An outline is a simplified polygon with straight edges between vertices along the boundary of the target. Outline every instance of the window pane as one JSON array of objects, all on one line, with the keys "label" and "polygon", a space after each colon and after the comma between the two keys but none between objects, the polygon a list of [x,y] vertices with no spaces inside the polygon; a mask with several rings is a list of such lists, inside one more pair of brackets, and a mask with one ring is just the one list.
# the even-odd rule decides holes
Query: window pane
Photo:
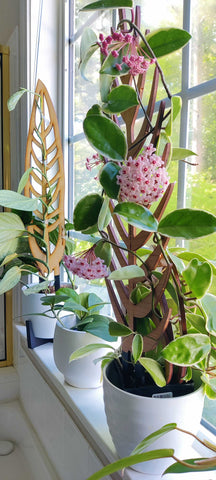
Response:
[{"label": "window pane", "polygon": [[94,168],[90,171],[86,169],[86,158],[91,157],[95,152],[90,146],[86,139],[76,143],[74,148],[75,152],[75,185],[74,189],[75,193],[74,203],[76,204],[82,197],[92,192],[96,193],[102,191],[97,180],[93,178],[96,177],[98,172],[98,168]]},{"label": "window pane", "polygon": [[[216,115],[216,92],[190,101],[189,108],[189,147],[198,154],[198,157],[190,157],[190,161],[198,163],[198,166],[188,166],[187,183],[187,206],[200,209],[206,210],[216,215],[216,176],[215,163],[216,141],[216,125],[215,121]],[[190,241],[190,249],[198,252],[205,256],[214,260],[216,259],[216,251],[215,246],[216,238],[216,234],[199,239]]]},{"label": "window pane", "polygon": [[215,0],[197,0],[192,0],[192,6],[193,10],[192,19],[192,28],[191,35],[192,33],[191,48],[191,86],[193,86],[211,79],[216,75],[216,64],[215,60],[216,54],[216,44],[215,40],[216,36],[216,4]]}]

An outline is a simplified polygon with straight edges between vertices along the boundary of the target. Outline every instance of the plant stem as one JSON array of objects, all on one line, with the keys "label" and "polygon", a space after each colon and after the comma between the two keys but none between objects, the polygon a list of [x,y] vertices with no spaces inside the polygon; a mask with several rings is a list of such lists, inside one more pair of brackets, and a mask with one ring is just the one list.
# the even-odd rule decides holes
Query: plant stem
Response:
[{"label": "plant stem", "polygon": [[173,98],[172,97],[172,95],[170,92],[165,80],[163,72],[154,53],[145,37],[142,34],[139,28],[133,23],[129,20],[127,19],[123,19],[125,20],[120,21],[117,27],[118,29],[120,26],[120,25],[126,22],[130,25],[131,29],[136,31],[142,40],[149,51],[153,59],[154,59],[158,69],[161,77],[162,83],[164,87],[169,99]]}]

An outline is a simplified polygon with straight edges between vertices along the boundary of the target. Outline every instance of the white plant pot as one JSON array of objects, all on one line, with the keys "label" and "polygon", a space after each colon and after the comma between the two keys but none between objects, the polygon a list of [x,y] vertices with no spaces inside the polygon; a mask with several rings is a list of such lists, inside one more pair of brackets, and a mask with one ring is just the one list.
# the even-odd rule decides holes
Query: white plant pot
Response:
[{"label": "white plant pot", "polygon": [[85,357],[69,362],[70,355],[77,349],[84,346],[94,343],[107,343],[106,341],[89,333],[82,331],[72,330],[70,329],[76,325],[76,319],[75,315],[69,315],[60,319],[64,323],[64,327],[57,321],[55,330],[53,346],[54,360],[57,367],[64,376],[65,381],[72,386],[80,388],[99,388],[102,384],[101,362],[94,363],[95,360],[107,353],[108,349],[102,348],[93,353],[92,353]]},{"label": "white plant pot", "polygon": [[[169,398],[157,398],[144,397],[129,393],[120,389],[112,384],[107,377],[107,369],[109,366],[105,368],[103,376],[103,386],[105,409],[107,421],[112,438],[118,454],[121,458],[129,455],[136,446],[147,436],[168,423],[177,423],[177,426],[197,434],[202,414],[204,398],[202,387],[198,387],[193,393],[177,397]],[[193,441],[192,437],[177,431],[172,431],[162,437],[151,445],[146,451],[163,448],[175,448],[175,455],[179,458],[188,458],[189,450]],[[168,466],[173,463],[173,459],[168,458],[144,462],[130,467],[139,472],[150,474],[161,475]]]},{"label": "white plant pot", "polygon": [[[41,314],[48,310],[48,306],[42,305],[40,298],[45,295],[42,292],[38,293],[34,293],[26,296],[22,291],[22,311],[23,319],[26,323],[26,320],[31,320],[34,336],[38,338],[49,339],[53,339],[54,335],[55,328],[56,322],[56,318],[49,311],[49,317],[42,316]],[[24,286],[21,290],[25,290],[28,287]]]}]

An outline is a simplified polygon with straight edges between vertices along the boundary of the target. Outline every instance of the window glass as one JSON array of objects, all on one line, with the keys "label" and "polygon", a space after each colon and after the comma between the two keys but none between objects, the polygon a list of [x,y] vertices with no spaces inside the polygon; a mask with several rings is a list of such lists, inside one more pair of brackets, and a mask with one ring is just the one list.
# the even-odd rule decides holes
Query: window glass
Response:
[{"label": "window glass", "polygon": [[[216,141],[216,125],[215,121],[216,115],[216,92],[194,99],[189,102],[189,147],[199,156],[188,159],[193,164],[187,167],[187,206],[208,211],[216,215],[216,174],[215,163]],[[216,252],[215,248],[216,234],[190,241],[190,250],[197,251],[201,254],[213,260],[216,260]]]},{"label": "window glass", "polygon": [[216,76],[216,64],[215,60],[216,54],[216,5],[215,0],[207,0],[191,0],[193,12],[191,17],[192,21],[191,30],[192,37],[191,44],[191,76],[190,78],[191,86],[198,84],[211,79]]}]

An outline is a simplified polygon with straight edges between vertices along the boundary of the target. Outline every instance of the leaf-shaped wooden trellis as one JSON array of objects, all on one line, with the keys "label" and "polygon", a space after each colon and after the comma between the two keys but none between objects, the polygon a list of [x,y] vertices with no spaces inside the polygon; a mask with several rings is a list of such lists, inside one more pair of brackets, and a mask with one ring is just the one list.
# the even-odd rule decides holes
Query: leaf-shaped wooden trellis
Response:
[{"label": "leaf-shaped wooden trellis", "polygon": [[[168,308],[164,293],[170,277],[172,266],[168,264],[164,269],[160,280],[155,283],[154,292],[151,291],[141,302],[135,305],[131,302],[130,297],[131,293],[136,285],[137,279],[129,280],[127,285],[121,281],[115,281],[115,290],[111,281],[106,279],[106,283],[113,308],[117,321],[129,326],[132,330],[136,330],[136,319],[146,317],[150,317],[155,325],[155,329],[148,335],[144,336],[143,340],[144,346],[144,352],[154,349],[160,340],[165,344],[172,340],[173,336],[170,322],[171,310]],[[146,110],[139,132],[135,134],[135,122],[137,118],[139,107],[133,107],[121,114],[126,127],[126,131],[128,148],[128,156],[136,157],[151,134],[151,142],[155,147],[158,142],[165,115],[165,103],[161,102],[154,127],[151,123],[155,109],[160,72],[156,63],[148,104]],[[119,246],[113,246],[114,253],[117,261],[120,267],[124,267],[128,265],[135,265],[137,261],[137,257],[133,254],[150,240],[152,233],[148,231],[142,231],[137,233],[136,228],[130,225],[126,228],[118,215],[114,215],[112,224],[108,225],[108,232],[110,240]],[[153,250],[145,262],[144,275],[143,280],[150,277],[152,273],[160,263],[162,255],[160,246],[158,244]],[[154,213],[155,218],[160,221],[168,203],[175,184],[170,184],[160,201]],[[137,87],[140,99],[142,100],[147,72],[138,76]],[[165,166],[168,160],[170,152],[170,144],[166,144],[162,156]],[[131,349],[132,338],[130,336],[124,339],[124,350]],[[131,75],[126,75],[121,78],[122,83],[131,85],[133,80]],[[135,22],[138,27],[140,26],[140,15],[138,7],[136,10]],[[119,247],[123,241],[129,251],[128,257]],[[168,237],[162,237],[163,246],[165,249],[169,241]],[[113,258],[110,267],[112,271],[118,268]],[[167,376],[170,381],[172,370],[172,366],[168,366]],[[125,17],[122,10],[119,15],[121,20]],[[112,213],[114,207],[111,200],[110,207]],[[160,306],[160,314],[157,314],[157,306]]]},{"label": "leaf-shaped wooden trellis", "polygon": [[55,277],[59,275],[59,265],[63,255],[65,246],[64,229],[65,220],[64,213],[64,172],[63,155],[60,135],[58,123],[54,108],[48,92],[44,84],[38,79],[32,110],[27,141],[25,164],[25,170],[31,169],[29,177],[24,192],[26,196],[35,198],[37,197],[42,199],[41,206],[34,214],[38,220],[29,226],[29,233],[37,236],[29,236],[29,243],[32,254],[35,258],[39,259],[38,266],[43,275],[47,274],[47,267],[41,262],[47,262],[50,272],[54,271]]}]

